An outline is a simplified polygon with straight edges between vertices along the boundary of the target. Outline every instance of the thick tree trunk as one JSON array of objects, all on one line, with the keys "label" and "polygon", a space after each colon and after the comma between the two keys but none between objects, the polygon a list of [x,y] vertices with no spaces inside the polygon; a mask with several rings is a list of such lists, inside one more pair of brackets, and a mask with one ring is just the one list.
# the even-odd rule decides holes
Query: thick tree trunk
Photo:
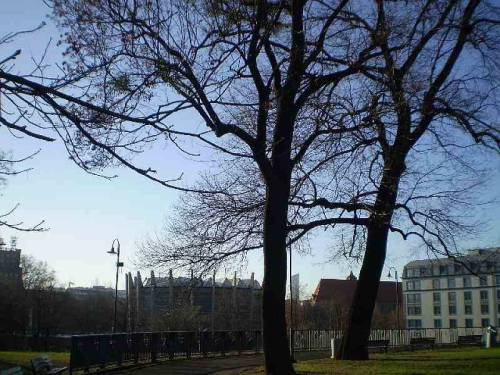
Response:
[{"label": "thick tree trunk", "polygon": [[395,206],[400,178],[405,168],[404,161],[405,154],[395,152],[387,162],[385,170],[370,219],[366,247],[362,265],[350,310],[347,324],[344,332],[340,349],[336,354],[336,358],[348,360],[368,360],[368,350],[367,346],[370,334],[372,317],[386,255],[387,242],[390,225]]},{"label": "thick tree trunk", "polygon": [[369,338],[372,318],[381,274],[385,259],[388,234],[388,226],[377,226],[373,225],[368,228],[368,234],[365,254],[354,296],[345,333],[344,332],[339,358],[347,360],[364,360],[368,359],[367,343]]},{"label": "thick tree trunk", "polygon": [[295,373],[292,364],[288,346],[285,313],[285,302],[287,267],[286,238],[286,226],[289,190],[289,182],[279,181],[268,186],[267,193],[267,201],[265,210],[264,233],[264,270],[263,293],[263,338],[266,374],[271,375],[286,375]]}]

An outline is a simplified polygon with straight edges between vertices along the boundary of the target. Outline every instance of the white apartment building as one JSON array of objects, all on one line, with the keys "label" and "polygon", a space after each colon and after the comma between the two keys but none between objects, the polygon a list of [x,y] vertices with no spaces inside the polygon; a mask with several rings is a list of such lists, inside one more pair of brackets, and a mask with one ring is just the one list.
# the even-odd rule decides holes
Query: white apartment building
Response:
[{"label": "white apartment building", "polygon": [[419,260],[410,262],[404,267],[403,276],[403,296],[406,328],[460,328],[485,327],[489,325],[500,326],[500,248],[472,250],[455,260],[449,258],[428,260]]}]

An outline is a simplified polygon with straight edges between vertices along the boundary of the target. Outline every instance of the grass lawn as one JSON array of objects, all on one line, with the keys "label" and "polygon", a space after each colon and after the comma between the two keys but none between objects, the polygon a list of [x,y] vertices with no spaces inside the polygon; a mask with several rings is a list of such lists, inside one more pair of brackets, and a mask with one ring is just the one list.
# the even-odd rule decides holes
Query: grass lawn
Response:
[{"label": "grass lawn", "polygon": [[[477,374],[486,375],[500,374],[500,348],[489,349],[475,348],[463,348],[459,349],[407,352],[372,355],[373,359],[369,361],[338,361],[330,359],[324,359],[300,362],[295,365],[298,374],[320,374],[387,375],[400,374],[411,375],[421,375]],[[263,368],[252,370],[247,370],[244,375],[263,374]]]},{"label": "grass lawn", "polygon": [[0,351],[0,368],[7,368],[12,367],[19,366],[23,367],[27,369],[31,369],[31,359],[42,356],[48,356],[56,367],[61,367],[68,366],[69,364],[70,355],[69,352],[44,352],[12,351]]}]

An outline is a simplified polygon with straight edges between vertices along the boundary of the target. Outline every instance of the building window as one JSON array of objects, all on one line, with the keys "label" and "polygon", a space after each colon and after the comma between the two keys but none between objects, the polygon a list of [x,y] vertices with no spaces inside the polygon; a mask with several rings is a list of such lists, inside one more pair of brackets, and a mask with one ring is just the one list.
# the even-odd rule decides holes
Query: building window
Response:
[{"label": "building window", "polygon": [[434,292],[433,295],[433,303],[436,304],[440,304],[441,302],[441,293],[437,292]]},{"label": "building window", "polygon": [[500,290],[499,288],[496,292],[497,296],[497,300],[499,300],[500,302]]},{"label": "building window", "polygon": [[433,279],[432,281],[432,285],[433,289],[440,289],[440,279]]},{"label": "building window", "polygon": [[488,296],[488,291],[486,290],[481,290],[480,292],[480,296],[481,302],[485,302],[487,303],[489,299]]},{"label": "building window", "polygon": [[406,322],[408,322],[408,328],[420,328],[422,327],[422,323],[420,319],[410,319]]},{"label": "building window", "polygon": [[463,277],[463,286],[466,287],[471,287],[471,280],[470,276],[465,276],[467,277]]},{"label": "building window", "polygon": [[409,278],[413,277],[413,278],[422,276],[420,274],[420,268],[409,268],[411,269],[407,269],[406,273]]},{"label": "building window", "polygon": [[447,266],[440,266],[439,269],[439,273],[442,275],[448,274],[448,270]]},{"label": "building window", "polygon": [[470,301],[471,303],[472,299],[472,292],[470,291],[464,291],[464,301],[468,302]]},{"label": "building window", "polygon": [[490,325],[489,320],[488,318],[484,318],[482,319],[481,320],[481,325],[484,329],[484,327],[488,327]]},{"label": "building window", "polygon": [[434,319],[434,328],[442,328],[442,323],[441,319]]},{"label": "building window", "polygon": [[407,273],[408,277],[418,277],[419,275],[419,270],[416,268],[409,268],[408,270],[407,268]]},{"label": "building window", "polygon": [[479,279],[480,286],[487,286],[488,284],[487,280],[487,276],[480,276]]},{"label": "building window", "polygon": [[468,315],[473,314],[472,301],[472,292],[470,291],[465,291],[464,294],[464,313]]},{"label": "building window", "polygon": [[473,326],[473,319],[465,319],[465,327],[468,328],[472,328]]},{"label": "building window", "polygon": [[455,278],[449,278],[447,279],[448,287],[449,288],[454,288],[456,287]]},{"label": "building window", "polygon": [[420,280],[413,280],[411,281],[407,281],[406,284],[406,289],[409,290],[419,290],[421,289],[421,285]]},{"label": "building window", "polygon": [[449,328],[457,328],[457,320],[455,319],[450,319],[449,322]]},{"label": "building window", "polygon": [[408,315],[421,315],[421,306],[416,306],[417,305],[413,306],[408,306]]},{"label": "building window", "polygon": [[421,295],[418,293],[410,293],[412,294],[407,294],[407,309],[408,315],[420,315],[421,313]]},{"label": "building window", "polygon": [[456,307],[456,292],[448,292],[448,296],[449,312],[450,315],[455,315],[457,310]]},{"label": "building window", "polygon": [[421,295],[418,293],[410,293],[412,294],[407,294],[407,304],[420,304],[421,302]]},{"label": "building window", "polygon": [[481,314],[485,315],[488,314],[489,314],[489,305],[487,304],[481,304]]},{"label": "building window", "polygon": [[434,292],[433,295],[433,311],[434,315],[441,315],[441,293],[439,292]]},{"label": "building window", "polygon": [[448,292],[448,300],[450,305],[452,304],[456,304],[456,292]]},{"label": "building window", "polygon": [[496,285],[500,285],[500,275],[496,275]]},{"label": "building window", "polygon": [[454,267],[454,273],[456,274],[460,274],[461,272],[461,265],[457,264],[455,264]]}]

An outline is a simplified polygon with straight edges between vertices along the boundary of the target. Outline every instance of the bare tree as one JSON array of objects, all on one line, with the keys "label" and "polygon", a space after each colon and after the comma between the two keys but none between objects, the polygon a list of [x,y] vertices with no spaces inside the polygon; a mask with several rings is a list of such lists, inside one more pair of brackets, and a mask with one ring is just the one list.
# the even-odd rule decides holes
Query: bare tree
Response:
[{"label": "bare tree", "polygon": [[[0,79],[0,128],[4,128],[16,137],[25,136],[25,137],[38,139],[49,142],[54,141],[54,139],[39,132],[43,127],[33,121],[34,111],[29,109],[28,106],[22,106],[22,102],[18,102],[15,106],[9,105],[11,104],[8,96],[4,97]],[[32,168],[25,168],[23,164],[37,155],[39,151],[23,157],[14,157],[12,153],[4,149],[0,149],[0,188],[4,187],[7,183],[8,178],[28,171]],[[34,29],[8,33],[0,37],[0,48],[5,49],[6,55],[0,52],[0,71],[10,71],[13,67],[13,62],[17,56],[22,52],[18,49],[12,52],[9,47],[16,42],[16,38],[21,35],[33,33],[39,30],[44,25],[42,24]],[[43,231],[43,221],[33,225],[26,225],[21,221],[9,221],[9,217],[18,209],[19,203],[14,206],[0,213],[0,227],[4,227],[20,231]]]},{"label": "bare tree", "polygon": [[[43,121],[53,124],[63,139],[75,163],[92,173],[110,164],[123,164],[151,180],[173,189],[203,192],[160,177],[154,168],[135,165],[133,157],[154,141],[168,142],[191,154],[179,141],[184,138],[190,138],[226,155],[251,160],[257,166],[265,188],[262,237],[265,274],[263,287],[264,345],[267,372],[271,374],[293,373],[287,346],[284,312],[288,207],[293,171],[299,167],[308,151],[326,138],[353,130],[328,121],[324,124],[318,116],[322,108],[333,109],[337,91],[342,92],[351,76],[359,73],[363,64],[380,53],[374,52],[370,35],[360,28],[352,28],[347,0],[331,3],[298,0],[284,1],[107,1],[54,0],[46,2],[54,8],[54,16],[65,33],[64,43],[68,45],[67,60],[62,67],[63,79],[54,80],[34,74],[22,76],[0,70],[1,88],[10,100],[35,110]],[[184,124],[179,113],[197,114],[204,130]],[[308,230],[325,222],[319,220],[293,230]],[[227,194],[227,189],[213,193]]]},{"label": "bare tree", "polygon": [[[61,28],[67,33],[64,42],[69,45],[62,79],[41,81],[40,75],[14,75],[0,69],[1,89],[14,103],[21,103],[55,126],[76,163],[92,174],[111,164],[121,164],[169,188],[239,199],[241,192],[226,184],[216,191],[180,185],[178,179],[160,178],[155,168],[136,165],[134,157],[154,142],[166,142],[194,156],[199,153],[186,148],[182,141],[189,138],[236,160],[248,160],[259,172],[264,194],[255,202],[262,206],[262,243],[240,242],[245,247],[262,246],[264,254],[264,344],[267,373],[293,373],[287,350],[284,311],[287,242],[297,241],[319,226],[354,225],[347,248],[366,240],[363,265],[344,343],[344,358],[367,358],[366,342],[389,231],[418,236],[437,251],[442,241],[441,223],[450,224],[446,228],[466,229],[458,222],[449,221],[442,213],[428,209],[422,216],[418,197],[409,189],[401,207],[397,199],[401,179],[407,176],[423,188],[428,181],[424,174],[410,174],[407,165],[422,166],[426,140],[434,139],[446,156],[450,149],[468,147],[460,130],[488,146],[498,149],[498,129],[490,120],[496,86],[485,86],[484,71],[496,71],[495,46],[496,7],[477,1],[417,1],[405,4],[363,3],[308,1],[117,1],[49,1]],[[469,47],[482,52],[483,69],[469,71],[472,65],[463,51]],[[392,221],[395,211],[400,211],[418,231],[401,227]],[[181,113],[198,116],[200,127],[185,124]],[[449,199],[455,192],[445,195],[434,191],[427,201]],[[448,129],[456,131],[457,139],[447,142]],[[473,90],[483,94],[474,98]]]},{"label": "bare tree", "polygon": [[51,269],[46,262],[38,260],[31,256],[27,255],[23,255],[21,258],[21,262],[23,285],[25,289],[36,290],[45,290],[53,288],[56,283],[56,278],[55,271]]},{"label": "bare tree", "polygon": [[[456,237],[474,230],[473,211],[481,201],[476,198],[489,166],[484,159],[499,154],[500,129],[497,122],[498,102],[498,51],[500,16],[498,7],[486,1],[433,1],[427,0],[402,4],[379,1],[374,7],[353,17],[353,21],[370,32],[381,56],[362,67],[366,79],[362,90],[374,100],[373,110],[367,114],[373,123],[377,133],[377,143],[358,162],[350,175],[358,193],[354,200],[340,204],[328,196],[319,197],[303,204],[310,207],[321,207],[326,210],[341,208],[366,219],[364,230],[352,232],[345,249],[351,256],[361,242],[363,262],[342,345],[340,356],[344,359],[368,359],[367,343],[379,282],[385,259],[388,233],[392,231],[406,237],[418,237],[434,255],[456,256],[457,252]],[[483,146],[483,150],[475,150],[474,144]]]},{"label": "bare tree", "polygon": [[[371,35],[380,54],[362,65],[363,78],[357,77],[351,89],[335,97],[335,104],[343,105],[344,111],[327,110],[326,115],[336,114],[336,124],[345,123],[356,132],[346,139],[326,139],[316,153],[307,155],[292,175],[287,231],[292,244],[317,227],[328,228],[336,240],[338,253],[361,260],[363,264],[345,335],[341,357],[347,359],[368,359],[367,345],[379,282],[385,259],[388,232],[392,231],[406,239],[415,237],[425,245],[431,256],[458,256],[458,238],[476,234],[481,224],[474,215],[488,200],[481,197],[488,187],[488,177],[496,168],[500,131],[496,121],[498,110],[498,9],[487,2],[415,1],[405,5],[380,2],[371,7],[351,9],[342,16],[355,27],[362,28]],[[169,230],[186,234],[165,248],[163,239],[148,243],[146,249],[158,250],[157,258],[193,267],[201,258],[216,262],[240,255],[246,250],[259,246],[258,210],[265,204],[252,195],[261,188],[259,182],[236,178],[234,174],[227,177],[233,187],[241,181],[241,193],[237,200],[191,194]],[[244,165],[240,165],[240,175],[246,174]]]},{"label": "bare tree", "polygon": [[[1,150],[0,151],[0,188],[4,187],[7,183],[7,179],[12,176],[27,172],[30,168],[15,169],[16,166],[34,157],[38,153],[35,153],[26,157],[16,159]],[[43,226],[44,221],[41,221],[33,225],[27,225],[22,221],[13,221],[9,219],[15,212],[19,206],[19,203],[4,212],[0,212],[0,227],[4,227],[18,231],[29,232],[41,232],[47,229]]]}]

